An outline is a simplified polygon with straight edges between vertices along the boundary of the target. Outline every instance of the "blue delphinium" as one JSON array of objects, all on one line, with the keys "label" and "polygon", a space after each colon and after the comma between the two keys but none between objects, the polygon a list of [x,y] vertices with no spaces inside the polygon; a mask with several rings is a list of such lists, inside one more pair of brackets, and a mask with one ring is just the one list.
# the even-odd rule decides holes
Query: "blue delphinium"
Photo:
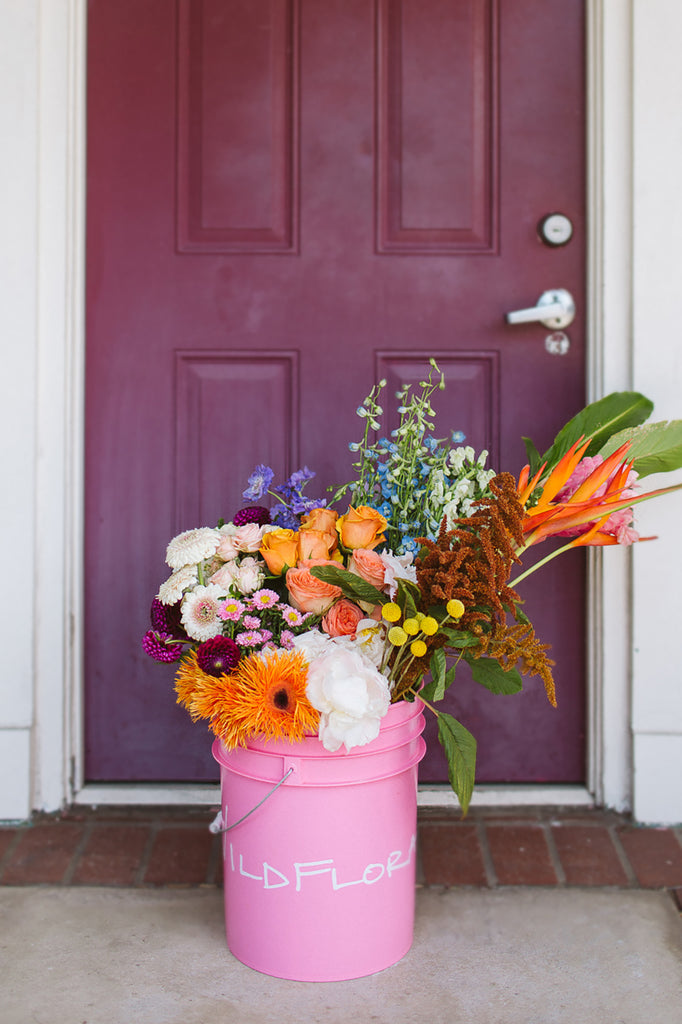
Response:
[{"label": "blue delphinium", "polygon": [[315,473],[306,466],[296,471],[282,484],[271,487],[275,475],[269,466],[258,465],[248,479],[248,487],[243,493],[243,497],[248,500],[258,500],[267,493],[277,499],[278,503],[271,511],[270,518],[271,522],[281,528],[297,530],[300,525],[300,517],[315,508],[326,506],[326,499],[317,499],[305,497],[302,492],[307,483],[315,477]]}]

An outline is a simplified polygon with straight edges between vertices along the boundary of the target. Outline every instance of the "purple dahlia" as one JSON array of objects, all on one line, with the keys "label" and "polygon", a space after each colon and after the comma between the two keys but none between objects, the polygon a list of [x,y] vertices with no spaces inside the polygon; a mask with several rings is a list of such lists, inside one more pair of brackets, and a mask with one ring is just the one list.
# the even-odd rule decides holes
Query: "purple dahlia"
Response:
[{"label": "purple dahlia", "polygon": [[268,509],[262,506],[253,506],[240,509],[235,515],[233,519],[234,525],[238,527],[252,523],[262,526],[270,523],[270,513]]},{"label": "purple dahlia", "polygon": [[240,649],[234,641],[228,637],[216,636],[199,645],[196,650],[197,662],[200,669],[207,674],[217,676],[229,673],[237,664],[241,656]]}]

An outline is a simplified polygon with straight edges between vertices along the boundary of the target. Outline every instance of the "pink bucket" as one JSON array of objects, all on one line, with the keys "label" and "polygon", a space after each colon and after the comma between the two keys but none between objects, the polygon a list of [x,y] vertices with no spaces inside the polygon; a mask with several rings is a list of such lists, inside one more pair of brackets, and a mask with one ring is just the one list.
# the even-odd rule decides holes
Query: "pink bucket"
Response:
[{"label": "pink bucket", "polygon": [[390,707],[376,740],[365,746],[330,754],[314,736],[298,744],[251,741],[247,747],[229,751],[216,739],[212,751],[221,768],[226,933],[229,949],[241,962],[265,974],[298,981],[340,981],[365,976],[382,970],[401,959],[412,944],[415,894],[417,766],[424,753],[422,704],[401,702]]}]

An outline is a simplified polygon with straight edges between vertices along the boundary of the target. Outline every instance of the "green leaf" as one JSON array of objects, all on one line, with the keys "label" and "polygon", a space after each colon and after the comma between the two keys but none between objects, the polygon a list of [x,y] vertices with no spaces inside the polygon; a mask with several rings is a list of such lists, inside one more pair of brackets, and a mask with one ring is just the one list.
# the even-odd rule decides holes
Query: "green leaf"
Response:
[{"label": "green leaf", "polygon": [[415,584],[407,580],[401,579],[396,579],[397,589],[396,602],[402,610],[404,618],[410,618],[415,616],[417,611],[417,604],[421,596],[419,589]]},{"label": "green leaf", "polygon": [[517,670],[513,668],[505,671],[496,659],[482,657],[467,659],[471,669],[473,679],[495,694],[511,695],[522,690],[523,683],[520,675]]},{"label": "green leaf", "polygon": [[385,603],[387,599],[386,595],[357,575],[344,569],[333,566],[314,566],[309,569],[314,577],[326,583],[339,587],[345,596],[357,602],[364,602],[375,605]]},{"label": "green leaf", "polygon": [[468,632],[443,627],[440,632],[447,637],[447,646],[450,647],[460,649],[468,647],[477,646],[480,640]]},{"label": "green leaf", "polygon": [[537,471],[540,467],[542,463],[542,458],[540,454],[530,438],[524,437],[522,438],[526,451],[526,455],[530,470],[530,477],[534,476]]},{"label": "green leaf", "polygon": [[446,687],[445,683],[446,667],[446,658],[443,649],[436,649],[430,660],[430,670],[435,688],[433,692],[432,699],[438,701],[444,697]]},{"label": "green leaf", "polygon": [[597,454],[613,434],[627,428],[640,425],[650,416],[653,409],[653,403],[640,392],[616,392],[588,405],[567,423],[557,435],[553,444],[540,461],[547,463],[546,473],[551,471],[561,458],[580,437],[592,438],[592,442],[585,455]]},{"label": "green leaf", "polygon": [[449,714],[438,712],[438,738],[447,758],[449,782],[460,803],[463,815],[467,814],[475,782],[476,748],[476,741],[469,731]]},{"label": "green leaf", "polygon": [[635,460],[634,468],[640,477],[655,473],[671,472],[682,467],[682,420],[663,421],[631,428],[618,432],[609,439],[599,453],[605,458],[612,453],[626,441],[631,441],[631,446],[626,458]]}]

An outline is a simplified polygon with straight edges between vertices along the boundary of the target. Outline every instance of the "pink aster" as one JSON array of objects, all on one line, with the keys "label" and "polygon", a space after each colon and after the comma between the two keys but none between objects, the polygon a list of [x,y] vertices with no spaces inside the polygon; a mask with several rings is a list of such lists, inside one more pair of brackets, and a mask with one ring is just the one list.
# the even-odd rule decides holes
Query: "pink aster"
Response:
[{"label": "pink aster", "polygon": [[252,647],[257,646],[263,642],[263,637],[260,631],[256,630],[250,630],[237,634],[234,639],[237,644],[243,647]]},{"label": "pink aster", "polygon": [[282,630],[280,637],[280,643],[282,647],[288,650],[293,649],[294,643],[294,634],[289,630]]},{"label": "pink aster", "polygon": [[291,606],[287,604],[280,604],[278,607],[281,612],[283,620],[290,626],[298,626],[302,624],[307,616]]},{"label": "pink aster", "polygon": [[245,605],[240,601],[236,599],[227,599],[222,605],[219,612],[221,619],[229,621],[238,622],[245,609]]},{"label": "pink aster", "polygon": [[251,595],[250,601],[252,608],[265,609],[277,606],[280,599],[278,594],[272,590],[263,588],[257,591]]},{"label": "pink aster", "polygon": [[242,623],[245,628],[251,630],[256,630],[260,629],[261,623],[258,617],[249,615],[245,615],[242,620]]}]

